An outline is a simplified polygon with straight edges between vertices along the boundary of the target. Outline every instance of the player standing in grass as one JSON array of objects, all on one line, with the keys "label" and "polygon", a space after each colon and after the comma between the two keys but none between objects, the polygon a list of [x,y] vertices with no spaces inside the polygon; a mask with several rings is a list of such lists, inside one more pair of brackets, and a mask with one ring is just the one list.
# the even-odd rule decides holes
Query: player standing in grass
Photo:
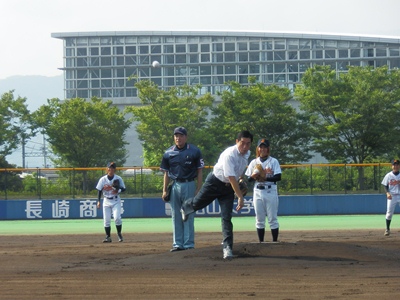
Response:
[{"label": "player standing in grass", "polygon": [[107,174],[100,178],[96,188],[98,191],[98,197],[97,208],[101,208],[101,195],[103,194],[104,198],[103,203],[103,215],[104,225],[106,236],[103,242],[108,243],[112,242],[111,235],[111,215],[113,215],[117,231],[119,242],[123,242],[122,230],[121,207],[121,199],[119,195],[120,193],[125,191],[125,186],[123,181],[121,177],[115,174],[116,169],[116,165],[113,161],[107,164]]},{"label": "player standing in grass", "polygon": [[392,171],[386,174],[382,182],[386,192],[387,201],[386,224],[386,229],[384,235],[389,237],[390,233],[390,228],[391,220],[395,210],[396,205],[400,202],[400,160],[392,160]]}]

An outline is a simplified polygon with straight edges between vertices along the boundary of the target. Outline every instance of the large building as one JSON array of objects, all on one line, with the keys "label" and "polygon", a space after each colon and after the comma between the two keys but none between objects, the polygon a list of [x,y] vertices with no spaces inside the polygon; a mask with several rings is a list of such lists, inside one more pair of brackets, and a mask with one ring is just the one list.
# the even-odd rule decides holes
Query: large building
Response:
[{"label": "large building", "polygon": [[[315,65],[329,65],[338,72],[347,72],[347,66],[372,66],[376,67],[387,65],[391,68],[400,68],[400,38],[312,34],[258,32],[176,31],[125,31],[121,32],[75,32],[53,33],[52,37],[62,39],[64,44],[64,60],[65,98],[69,99],[74,97],[89,98],[94,96],[112,100],[114,104],[121,108],[127,105],[140,104],[134,82],[128,77],[135,76],[140,79],[150,79],[163,89],[173,86],[201,84],[200,94],[209,93],[214,94],[227,88],[225,82],[236,81],[242,84],[247,84],[249,76],[255,76],[259,82],[289,87],[293,91],[299,82],[306,69]],[[141,150],[131,146],[127,165],[142,165]],[[137,145],[137,135],[133,129],[127,136],[129,143]],[[162,68],[152,68],[152,61],[159,61]]]}]

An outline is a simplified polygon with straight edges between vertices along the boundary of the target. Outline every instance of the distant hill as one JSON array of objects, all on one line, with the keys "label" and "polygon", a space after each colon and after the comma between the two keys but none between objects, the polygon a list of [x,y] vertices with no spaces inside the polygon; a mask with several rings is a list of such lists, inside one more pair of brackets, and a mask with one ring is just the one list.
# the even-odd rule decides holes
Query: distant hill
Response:
[{"label": "distant hill", "polygon": [[32,112],[42,105],[47,103],[47,99],[55,98],[64,99],[64,90],[63,75],[51,77],[36,75],[30,76],[14,76],[3,79],[0,79],[0,95],[11,90],[14,90],[14,95],[16,99],[18,96],[27,98],[28,109]]}]

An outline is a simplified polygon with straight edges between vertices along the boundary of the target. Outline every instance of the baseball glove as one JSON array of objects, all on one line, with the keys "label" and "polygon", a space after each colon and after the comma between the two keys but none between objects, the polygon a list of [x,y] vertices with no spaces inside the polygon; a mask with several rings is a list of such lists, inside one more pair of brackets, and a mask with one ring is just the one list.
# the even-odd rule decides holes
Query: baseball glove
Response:
[{"label": "baseball glove", "polygon": [[[240,177],[238,181],[239,189],[241,190],[243,197],[247,194],[248,188],[248,186],[245,180],[241,177]],[[236,194],[235,193],[235,197],[238,198]]]},{"label": "baseball glove", "polygon": [[113,189],[114,189],[118,191],[120,188],[120,183],[119,179],[114,179],[112,185]]},{"label": "baseball glove", "polygon": [[175,181],[170,181],[167,187],[167,191],[166,196],[162,199],[166,202],[169,202],[170,201],[170,197],[173,183]]},{"label": "baseball glove", "polygon": [[261,164],[256,164],[252,172],[251,177],[257,181],[265,181],[266,175],[266,173]]}]

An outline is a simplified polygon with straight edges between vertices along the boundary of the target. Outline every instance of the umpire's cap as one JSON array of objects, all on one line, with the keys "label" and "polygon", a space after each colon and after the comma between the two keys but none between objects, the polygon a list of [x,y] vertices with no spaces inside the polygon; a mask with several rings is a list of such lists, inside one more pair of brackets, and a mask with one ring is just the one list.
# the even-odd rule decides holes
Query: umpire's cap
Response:
[{"label": "umpire's cap", "polygon": [[109,162],[107,165],[108,168],[114,168],[115,169],[117,167],[115,162]]},{"label": "umpire's cap", "polygon": [[394,159],[393,161],[392,159],[392,165],[398,164],[399,166],[400,162],[398,159]]},{"label": "umpire's cap", "polygon": [[176,129],[175,127],[174,134],[174,135],[177,134],[181,134],[186,136],[187,134],[187,130],[183,127],[177,127]]},{"label": "umpire's cap", "polygon": [[266,145],[264,146],[269,147],[270,145],[269,141],[268,140],[263,138],[264,139],[260,139],[257,144],[257,147],[260,147],[262,145]]}]

